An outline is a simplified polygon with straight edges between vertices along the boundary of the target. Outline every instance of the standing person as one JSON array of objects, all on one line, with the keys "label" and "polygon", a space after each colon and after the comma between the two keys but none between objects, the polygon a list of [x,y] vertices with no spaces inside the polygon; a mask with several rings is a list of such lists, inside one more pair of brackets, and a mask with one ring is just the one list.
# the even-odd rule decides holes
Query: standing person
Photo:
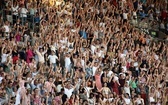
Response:
[{"label": "standing person", "polygon": [[140,105],[138,104],[146,105],[144,103],[144,99],[141,98],[141,95],[137,95],[139,96],[135,96],[135,99],[133,103],[136,105],[136,104]]},{"label": "standing person", "polygon": [[66,101],[68,97],[67,96],[65,93],[64,88],[62,88],[61,91],[62,97],[62,101],[63,105],[64,105],[64,104]]},{"label": "standing person", "polygon": [[30,104],[31,100],[30,102],[31,93],[30,95],[30,90],[27,89],[25,92],[26,92],[25,95],[22,96],[22,105],[32,105]]},{"label": "standing person", "polygon": [[28,11],[24,5],[23,4],[19,10],[20,12],[20,16],[22,23],[23,26],[26,22],[27,20],[27,15]]},{"label": "standing person", "polygon": [[99,92],[102,88],[101,77],[101,72],[100,68],[96,70],[95,77],[96,87]]},{"label": "standing person", "polygon": [[1,63],[2,65],[6,63],[7,62],[7,58],[11,55],[12,51],[12,49],[10,49],[10,53],[7,53],[7,48],[5,48],[5,44],[3,44],[1,51]]},{"label": "standing person", "polygon": [[147,95],[147,93],[144,85],[140,85],[140,92],[141,96],[144,101],[145,105],[147,104],[147,98],[148,100]]},{"label": "standing person", "polygon": [[50,65],[54,66],[54,69],[52,70],[56,71],[56,67],[57,63],[56,65],[56,60],[58,60],[58,57],[55,55],[55,51],[53,49],[51,55],[48,56],[48,57],[50,64]]},{"label": "standing person", "polygon": [[19,58],[18,49],[16,45],[13,47],[12,55],[13,63],[15,64],[18,59],[19,61]]},{"label": "standing person", "polygon": [[48,93],[53,92],[53,89],[56,89],[56,86],[54,84],[54,80],[50,77],[48,81],[45,82],[44,87],[45,91]]},{"label": "standing person", "polygon": [[28,46],[27,50],[26,51],[26,61],[28,64],[31,63],[31,59],[33,58],[33,52],[31,48],[31,46]]},{"label": "standing person", "polygon": [[71,65],[71,54],[69,53],[67,53],[65,57],[65,67],[66,71],[70,71],[71,67],[72,63]]},{"label": "standing person", "polygon": [[61,47],[59,50],[59,63],[60,61],[59,65],[62,69],[62,74],[64,74],[65,62],[65,53]]},{"label": "standing person", "polygon": [[112,75],[114,76],[111,76],[111,79],[113,77],[112,81],[111,82],[112,87],[112,91],[116,93],[118,96],[119,94],[119,89],[120,83],[119,85],[118,77],[116,75]]},{"label": "standing person", "polygon": [[64,85],[64,91],[65,89],[64,93],[68,96],[67,97],[69,100],[73,94],[73,93],[75,89],[78,85],[78,83],[75,84],[75,86],[72,85],[70,81],[68,81],[67,84]]},{"label": "standing person", "polygon": [[11,30],[10,25],[11,24],[7,21],[6,20],[3,26],[4,33],[4,37],[9,38]]},{"label": "standing person", "polygon": [[35,88],[31,97],[32,99],[32,103],[35,105],[41,105],[41,98],[42,98],[40,94],[39,93],[39,89],[37,88]]},{"label": "standing person", "polygon": [[17,3],[18,2],[14,2],[12,7],[13,17],[13,24],[15,24],[18,18],[18,11],[19,7]]},{"label": "standing person", "polygon": [[36,46],[36,50],[35,51],[38,57],[38,61],[41,66],[42,63],[43,65],[45,61],[44,56],[44,55],[47,51],[46,49],[44,52],[43,48],[39,48],[39,52],[37,48],[39,46]]},{"label": "standing person", "polygon": [[19,2],[19,6],[20,4],[21,6],[25,4],[25,0],[20,0]]}]

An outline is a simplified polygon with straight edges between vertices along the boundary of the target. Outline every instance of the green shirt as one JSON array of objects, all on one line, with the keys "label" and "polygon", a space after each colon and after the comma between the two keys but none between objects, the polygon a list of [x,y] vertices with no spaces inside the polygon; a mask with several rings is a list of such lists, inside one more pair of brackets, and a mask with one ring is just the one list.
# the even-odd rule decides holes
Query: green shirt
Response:
[{"label": "green shirt", "polygon": [[130,86],[133,88],[137,88],[137,85],[135,81],[130,81]]}]

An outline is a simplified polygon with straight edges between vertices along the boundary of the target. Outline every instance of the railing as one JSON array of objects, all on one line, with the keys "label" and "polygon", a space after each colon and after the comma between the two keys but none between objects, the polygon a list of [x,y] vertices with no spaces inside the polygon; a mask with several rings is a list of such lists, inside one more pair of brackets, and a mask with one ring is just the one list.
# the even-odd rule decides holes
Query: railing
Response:
[{"label": "railing", "polygon": [[[144,32],[148,32],[149,35],[149,30],[153,29],[154,30],[160,32],[157,34],[164,36],[168,37],[167,36],[165,33],[161,32],[163,30],[160,30],[160,24],[157,22],[151,21],[147,18],[149,17],[147,17],[142,20],[140,16],[136,16],[138,17],[135,19],[131,19],[130,22],[133,26]],[[24,18],[19,17],[22,15],[25,15],[23,14],[19,14],[19,15],[18,17],[17,16],[15,20],[13,19],[12,14],[13,14],[11,10],[10,12],[11,12],[9,16],[8,14],[6,13],[10,11],[2,10],[0,10],[0,14],[3,18],[3,22],[4,21],[8,20],[11,24],[13,27],[13,24],[14,26],[13,21],[17,21],[18,18],[21,20],[21,24],[24,25],[25,21]],[[35,31],[36,23],[34,21],[35,17],[34,15],[26,14],[27,16],[26,22],[28,22],[30,30],[31,29],[34,33]],[[166,41],[163,37],[162,39],[160,38],[154,37],[156,38],[154,39]],[[148,31],[143,31],[146,30]]]},{"label": "railing", "polygon": [[[168,30],[164,30],[160,29],[160,23],[154,20],[152,21],[150,21],[148,17],[145,17],[143,20],[142,17],[138,16],[136,17],[138,18],[134,19],[132,18],[130,21],[130,22],[133,26],[137,28],[142,32],[146,33],[152,36],[153,38],[153,40],[163,41],[167,43],[168,45],[168,40],[165,39],[168,37],[168,35],[166,35],[166,31]],[[152,32],[149,31],[153,31],[154,34],[158,33],[156,34],[158,34],[157,38],[155,35],[152,35]],[[154,33],[155,31],[156,33]]]},{"label": "railing", "polygon": [[[1,17],[2,15],[3,21],[3,22],[8,21],[9,21],[12,27],[14,24],[13,22],[15,21],[16,22],[19,18],[22,26],[23,25],[24,25],[26,21],[29,25],[29,29],[31,29],[34,33],[35,29],[35,24],[36,24],[34,20],[35,19],[35,15],[30,15],[29,13],[25,14],[21,13],[18,13],[18,16],[14,17],[16,18],[14,19],[12,14],[14,13],[11,11],[1,10],[0,13]],[[27,15],[27,17],[25,18],[23,18],[23,15]],[[9,12],[10,12],[10,14],[6,13]]]}]

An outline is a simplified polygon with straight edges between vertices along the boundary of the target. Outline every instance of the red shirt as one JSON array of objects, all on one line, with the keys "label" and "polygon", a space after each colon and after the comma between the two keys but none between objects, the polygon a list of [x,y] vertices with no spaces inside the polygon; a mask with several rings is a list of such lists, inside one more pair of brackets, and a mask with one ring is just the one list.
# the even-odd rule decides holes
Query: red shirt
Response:
[{"label": "red shirt", "polygon": [[161,17],[164,21],[167,17],[167,12],[165,10],[161,12]]}]

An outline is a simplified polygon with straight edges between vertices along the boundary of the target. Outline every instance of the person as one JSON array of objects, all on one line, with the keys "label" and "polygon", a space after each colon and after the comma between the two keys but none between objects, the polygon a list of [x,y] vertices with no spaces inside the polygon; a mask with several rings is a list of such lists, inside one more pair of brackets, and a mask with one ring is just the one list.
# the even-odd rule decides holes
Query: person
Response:
[{"label": "person", "polygon": [[46,49],[44,52],[43,48],[40,48],[38,52],[38,49],[35,50],[38,57],[38,60],[39,64],[43,64],[45,62],[44,55],[47,51]]},{"label": "person", "polygon": [[18,2],[14,2],[13,7],[12,5],[13,18],[13,24],[15,24],[18,18],[18,11],[19,7],[17,3]]},{"label": "person", "polygon": [[56,64],[57,66],[56,60],[60,59],[55,55],[55,51],[53,50],[51,55],[48,56],[48,57],[50,64],[50,65],[54,66],[54,69],[52,70],[56,71]]},{"label": "person", "polygon": [[19,8],[20,17],[22,21],[22,25],[24,25],[25,24],[27,20],[27,16],[28,10],[27,11],[26,7],[23,6],[26,6],[22,4],[21,8]]},{"label": "person", "polygon": [[64,88],[61,89],[62,99],[62,103],[64,104],[67,100],[68,97],[67,96],[64,91]]},{"label": "person", "polygon": [[[168,79],[166,74],[168,69],[168,48],[166,40],[159,40],[150,36],[149,33],[144,33],[143,30],[139,30],[131,24],[129,20],[134,17],[139,21],[139,15],[141,15],[144,21],[149,20],[156,23],[162,19],[160,18],[162,12],[160,8],[164,7],[166,1],[150,0],[147,1],[143,0],[91,0],[70,0],[65,2],[60,0],[60,3],[52,4],[48,4],[47,0],[22,0],[18,8],[20,8],[19,13],[27,13],[23,15],[20,14],[21,18],[25,18],[26,22],[18,17],[16,23],[12,24],[12,22],[4,20],[0,27],[0,79],[0,104],[49,105],[101,105],[125,105],[140,104],[144,105],[153,104],[161,104],[166,105],[167,101],[167,83]],[[6,5],[4,9],[10,10],[11,6],[10,2],[6,1]],[[36,14],[34,23],[30,20],[34,20],[30,17]],[[6,12],[4,18],[11,14]],[[166,23],[164,14],[163,23]],[[144,16],[145,13],[149,17]]]},{"label": "person", "polygon": [[100,71],[101,68],[99,68],[96,70],[95,79],[96,87],[98,91],[101,91],[102,87],[101,80],[101,71],[100,73],[101,69]]}]

